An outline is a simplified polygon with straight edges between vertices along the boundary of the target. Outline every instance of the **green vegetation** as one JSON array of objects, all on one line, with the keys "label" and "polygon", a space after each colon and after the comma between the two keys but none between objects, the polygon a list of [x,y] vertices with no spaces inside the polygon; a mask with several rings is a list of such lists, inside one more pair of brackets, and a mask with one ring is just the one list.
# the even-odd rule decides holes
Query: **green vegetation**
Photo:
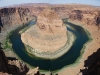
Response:
[{"label": "green vegetation", "polygon": [[3,48],[4,50],[8,48],[10,48],[11,50],[12,46],[11,42],[9,38],[9,37],[12,33],[14,31],[11,31],[7,36],[3,44],[4,47]]},{"label": "green vegetation", "polygon": [[17,27],[17,28],[8,33],[8,34],[3,44],[3,50],[8,49],[6,48],[10,48],[12,51],[12,44],[9,38],[9,37],[13,32],[14,31],[17,29],[21,28],[19,27]]},{"label": "green vegetation", "polygon": [[11,44],[9,39],[7,35],[6,41],[5,39],[3,46],[5,46],[3,48],[4,50],[8,48],[11,48],[12,46],[12,44]]}]

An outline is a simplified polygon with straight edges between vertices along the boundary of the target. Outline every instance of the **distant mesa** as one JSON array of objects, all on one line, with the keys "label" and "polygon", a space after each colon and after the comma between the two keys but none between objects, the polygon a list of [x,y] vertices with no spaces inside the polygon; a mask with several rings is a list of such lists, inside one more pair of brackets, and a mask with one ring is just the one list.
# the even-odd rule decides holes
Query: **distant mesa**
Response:
[{"label": "distant mesa", "polygon": [[66,27],[63,22],[62,20],[55,11],[49,8],[45,8],[47,9],[43,9],[40,13],[37,18],[37,22],[36,25],[31,26],[30,28],[23,33],[22,32],[21,38],[23,43],[30,46],[31,48],[37,50],[35,51],[44,52],[53,52],[63,47],[67,41],[67,36],[66,31],[67,33]]}]

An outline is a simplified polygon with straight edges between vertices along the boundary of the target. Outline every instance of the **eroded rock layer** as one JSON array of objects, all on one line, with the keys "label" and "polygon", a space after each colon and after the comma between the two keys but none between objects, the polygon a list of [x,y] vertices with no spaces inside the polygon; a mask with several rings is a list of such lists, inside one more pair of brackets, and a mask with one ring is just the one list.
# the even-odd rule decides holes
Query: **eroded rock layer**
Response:
[{"label": "eroded rock layer", "polygon": [[46,51],[50,52],[53,52],[59,49],[64,46],[67,40],[67,36],[66,31],[67,33],[66,27],[63,23],[63,22],[55,11],[48,8],[49,9],[44,9],[39,15],[37,18],[37,22],[36,25],[33,26],[26,31],[21,35],[22,42],[26,44],[27,45],[28,45],[34,49],[39,51],[42,52],[48,52]]},{"label": "eroded rock layer", "polygon": [[60,17],[60,18],[64,19],[62,18],[69,18],[70,20],[78,22],[82,24],[89,25],[94,25],[99,27],[100,29],[100,7],[91,6],[87,5],[73,4],[56,4],[58,5],[54,4],[34,4],[30,3],[32,4],[25,4],[12,6],[8,7],[0,8],[0,15],[1,19],[0,22],[2,22],[2,26],[5,27],[5,26],[9,27],[10,25],[12,28],[12,24],[14,26],[23,24],[33,19],[38,16],[41,11],[45,8],[48,8],[49,7],[57,12]]}]

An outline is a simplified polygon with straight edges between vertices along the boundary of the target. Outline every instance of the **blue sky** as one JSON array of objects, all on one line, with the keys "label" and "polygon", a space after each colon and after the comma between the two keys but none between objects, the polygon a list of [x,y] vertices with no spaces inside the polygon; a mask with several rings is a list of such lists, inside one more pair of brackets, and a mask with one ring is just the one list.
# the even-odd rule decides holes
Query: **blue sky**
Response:
[{"label": "blue sky", "polygon": [[12,5],[16,4],[29,3],[44,3],[57,4],[63,4],[72,3],[85,4],[97,6],[100,6],[100,0],[0,0],[0,7]]}]

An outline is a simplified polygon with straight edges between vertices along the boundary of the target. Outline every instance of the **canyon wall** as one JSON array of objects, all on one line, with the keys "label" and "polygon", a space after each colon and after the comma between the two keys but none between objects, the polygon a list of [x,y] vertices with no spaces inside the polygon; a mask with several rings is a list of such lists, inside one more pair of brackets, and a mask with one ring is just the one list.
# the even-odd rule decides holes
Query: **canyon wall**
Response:
[{"label": "canyon wall", "polygon": [[17,7],[19,8],[15,7],[10,7],[12,8],[4,8],[0,9],[0,15],[1,19],[0,22],[2,22],[3,26],[7,25],[5,26],[19,25],[23,24],[35,18],[35,16],[31,13],[30,9],[26,8]]},{"label": "canyon wall", "polygon": [[100,7],[91,6],[87,5],[82,5],[71,4],[67,5],[58,5],[60,6],[54,5],[56,6],[52,8],[56,11],[57,11],[61,18],[68,18],[73,21],[74,21],[87,25],[95,25],[99,27],[100,27]]},{"label": "canyon wall", "polygon": [[29,67],[24,63],[20,60],[15,59],[17,58],[10,57],[6,57],[6,56],[1,46],[1,42],[0,45],[0,75],[27,75],[25,74],[29,71]]},{"label": "canyon wall", "polygon": [[77,9],[79,10],[73,10],[71,14],[70,13],[69,18],[72,20],[76,20],[83,23],[83,24],[90,25],[95,25],[99,27],[100,27],[100,10],[94,9],[90,10],[92,9],[86,9],[88,10],[84,9],[86,10],[81,10]]},{"label": "canyon wall", "polygon": [[25,4],[13,6],[2,8],[0,8],[0,15],[1,19],[0,22],[2,22],[3,26],[5,25],[9,26],[10,25],[17,25],[26,23],[28,21],[32,20],[32,19],[37,17],[41,11],[45,8],[50,8],[56,11],[60,17],[60,18],[64,19],[62,18],[68,18],[73,21],[77,21],[82,23],[84,24],[91,25],[95,25],[99,27],[100,27],[100,7],[91,6],[87,5],[71,4],[59,4],[55,5],[51,4],[34,4],[30,3],[32,4]]}]

